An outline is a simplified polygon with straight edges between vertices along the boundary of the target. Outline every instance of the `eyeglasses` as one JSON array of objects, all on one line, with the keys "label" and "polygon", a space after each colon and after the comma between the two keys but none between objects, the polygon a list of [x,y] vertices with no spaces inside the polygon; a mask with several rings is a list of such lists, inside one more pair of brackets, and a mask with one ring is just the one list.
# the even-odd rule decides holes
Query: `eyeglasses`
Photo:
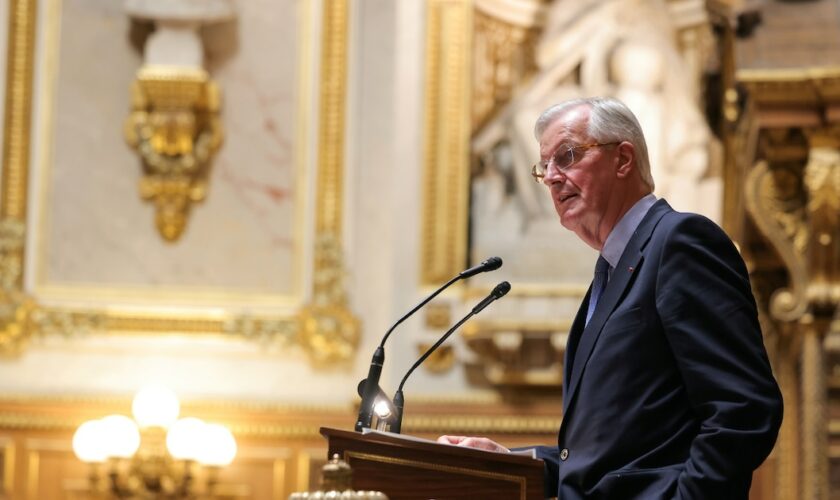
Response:
[{"label": "eyeglasses", "polygon": [[555,152],[549,159],[538,162],[532,166],[531,173],[537,183],[541,183],[544,177],[547,175],[548,171],[552,166],[563,173],[581,158],[575,155],[575,150],[586,150],[594,147],[615,145],[620,143],[620,141],[607,143],[595,143],[583,145],[573,145],[563,144],[559,146]]}]

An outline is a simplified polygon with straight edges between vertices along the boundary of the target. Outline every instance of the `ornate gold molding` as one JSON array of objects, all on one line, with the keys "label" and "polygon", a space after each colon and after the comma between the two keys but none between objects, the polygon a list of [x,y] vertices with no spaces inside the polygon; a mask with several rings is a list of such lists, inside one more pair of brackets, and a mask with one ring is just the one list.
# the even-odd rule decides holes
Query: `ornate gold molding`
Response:
[{"label": "ornate gold molding", "polygon": [[470,129],[470,60],[472,25],[472,3],[468,0],[429,0],[427,4],[426,31],[424,156],[421,279],[423,284],[433,284],[445,282],[459,271],[467,261],[467,229],[469,186],[469,170],[468,166]]},{"label": "ornate gold molding", "polygon": [[0,217],[4,220],[10,219],[24,223],[26,214],[26,189],[28,176],[31,117],[32,84],[34,61],[34,42],[36,19],[36,0],[13,0],[9,5],[9,11],[7,75],[5,102],[2,186],[3,190],[0,205]]},{"label": "ornate gold molding", "polygon": [[[477,8],[474,15],[474,48],[472,97],[471,126],[473,131],[479,130],[512,96],[515,88],[530,78],[536,69],[535,48],[539,33],[539,27],[535,25],[520,24],[495,17]],[[534,6],[540,5],[534,1]]]},{"label": "ornate gold molding", "polygon": [[[342,215],[344,127],[347,89],[347,45],[349,17],[346,0],[329,0],[315,8],[313,2],[301,2],[301,33],[304,38],[320,32],[321,39],[318,117],[318,138],[320,146],[314,206],[316,213],[313,273],[315,281],[311,303],[292,313],[251,315],[210,312],[192,312],[180,315],[130,312],[112,306],[83,309],[46,306],[23,290],[24,248],[25,241],[32,98],[36,2],[32,0],[11,0],[10,7],[2,181],[0,202],[0,354],[17,354],[34,335],[73,335],[88,332],[189,333],[228,335],[285,345],[294,344],[303,347],[315,364],[332,366],[352,359],[359,333],[359,322],[349,310],[343,281],[344,269],[342,254]],[[303,96],[299,102],[310,102],[306,96],[312,83],[311,40],[302,39],[298,86]],[[299,196],[303,197],[307,191],[303,176],[307,170],[306,153],[309,135],[298,137],[299,179],[297,183]],[[184,86],[193,89],[203,87],[208,111],[218,107],[205,75],[193,75]],[[157,85],[176,85],[177,96],[184,89],[166,76],[148,74],[141,70],[140,79],[151,93]],[[313,30],[314,11],[323,12],[322,29]],[[217,128],[207,138],[208,154],[219,138]],[[139,147],[151,147],[151,138],[143,144],[143,130],[136,130]],[[309,107],[300,112],[299,123],[308,122]],[[310,127],[300,126],[301,134],[306,134]],[[308,204],[300,202],[297,207],[304,210]]]},{"label": "ornate gold molding", "polygon": [[30,332],[30,316],[34,306],[33,300],[23,292],[22,288],[27,206],[26,201],[28,177],[32,100],[36,0],[17,0],[10,3],[8,37],[4,127],[2,166],[2,192],[0,198],[0,291],[0,352],[10,353],[17,352],[23,347]]},{"label": "ornate gold molding", "polygon": [[319,147],[317,166],[318,176],[318,205],[316,209],[316,228],[314,254],[313,299],[301,312],[299,340],[315,363],[322,366],[328,366],[336,362],[345,362],[351,359],[360,338],[360,325],[358,319],[349,311],[344,282],[345,269],[343,264],[342,243],[343,169],[345,144],[344,133],[346,112],[348,17],[348,0],[326,0],[323,7],[323,31],[321,62],[318,141]]}]

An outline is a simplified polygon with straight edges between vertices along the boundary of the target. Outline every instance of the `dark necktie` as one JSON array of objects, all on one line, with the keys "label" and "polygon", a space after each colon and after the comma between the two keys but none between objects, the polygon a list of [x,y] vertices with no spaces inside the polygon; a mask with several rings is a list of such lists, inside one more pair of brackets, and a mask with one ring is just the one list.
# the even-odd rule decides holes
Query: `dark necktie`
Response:
[{"label": "dark necktie", "polygon": [[608,275],[609,263],[600,255],[596,263],[592,287],[586,318],[586,324],[588,324],[594,312],[598,302],[608,281]]}]

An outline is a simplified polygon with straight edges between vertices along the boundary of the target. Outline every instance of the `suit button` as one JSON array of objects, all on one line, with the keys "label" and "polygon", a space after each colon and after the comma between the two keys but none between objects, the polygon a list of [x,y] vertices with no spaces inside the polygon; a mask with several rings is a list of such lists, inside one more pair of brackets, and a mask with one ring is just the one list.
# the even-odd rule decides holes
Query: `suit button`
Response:
[{"label": "suit button", "polygon": [[560,455],[559,456],[561,461],[566,461],[569,455],[569,450],[566,448],[565,448],[560,451]]}]

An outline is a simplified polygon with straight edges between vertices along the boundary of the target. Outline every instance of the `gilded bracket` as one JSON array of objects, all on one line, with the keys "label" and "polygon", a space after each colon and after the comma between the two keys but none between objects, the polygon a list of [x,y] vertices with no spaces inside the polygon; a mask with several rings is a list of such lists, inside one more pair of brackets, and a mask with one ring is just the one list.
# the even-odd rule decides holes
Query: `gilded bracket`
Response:
[{"label": "gilded bracket", "polygon": [[773,295],[770,302],[770,314],[775,320],[792,321],[801,317],[806,311],[808,306],[805,294],[807,283],[807,264],[805,258],[805,252],[809,235],[809,229],[805,222],[805,209],[799,177],[788,168],[779,167],[771,168],[765,160],[755,165],[748,174],[746,181],[745,195],[746,207],[758,227],[778,252],[790,274],[790,287],[778,289]]},{"label": "gilded bracket", "polygon": [[840,303],[840,269],[838,269],[838,259],[840,255],[840,126],[827,129],[821,129],[807,133],[811,145],[808,162],[805,168],[803,183],[808,195],[807,211],[811,233],[809,244],[809,268],[808,301],[818,310],[827,310],[827,316],[832,317],[834,308]]},{"label": "gilded bracket", "polygon": [[747,208],[759,228],[779,253],[790,274],[790,287],[778,289],[770,301],[770,316],[779,321],[793,321],[801,319],[811,308],[834,308],[840,301],[840,276],[836,269],[836,257],[840,252],[840,148],[837,144],[837,130],[817,129],[807,131],[810,146],[801,179],[794,168],[781,163],[772,167],[765,161],[758,163],[748,174],[745,195]]},{"label": "gilded bracket", "polygon": [[176,241],[184,231],[191,204],[202,201],[206,197],[208,173],[211,157],[220,147],[223,135],[219,114],[219,94],[217,86],[203,69],[173,66],[147,66],[141,68],[132,87],[132,112],[125,124],[125,137],[129,145],[137,151],[143,163],[143,176],[138,187],[142,198],[153,202],[156,208],[156,227],[166,241]]}]

